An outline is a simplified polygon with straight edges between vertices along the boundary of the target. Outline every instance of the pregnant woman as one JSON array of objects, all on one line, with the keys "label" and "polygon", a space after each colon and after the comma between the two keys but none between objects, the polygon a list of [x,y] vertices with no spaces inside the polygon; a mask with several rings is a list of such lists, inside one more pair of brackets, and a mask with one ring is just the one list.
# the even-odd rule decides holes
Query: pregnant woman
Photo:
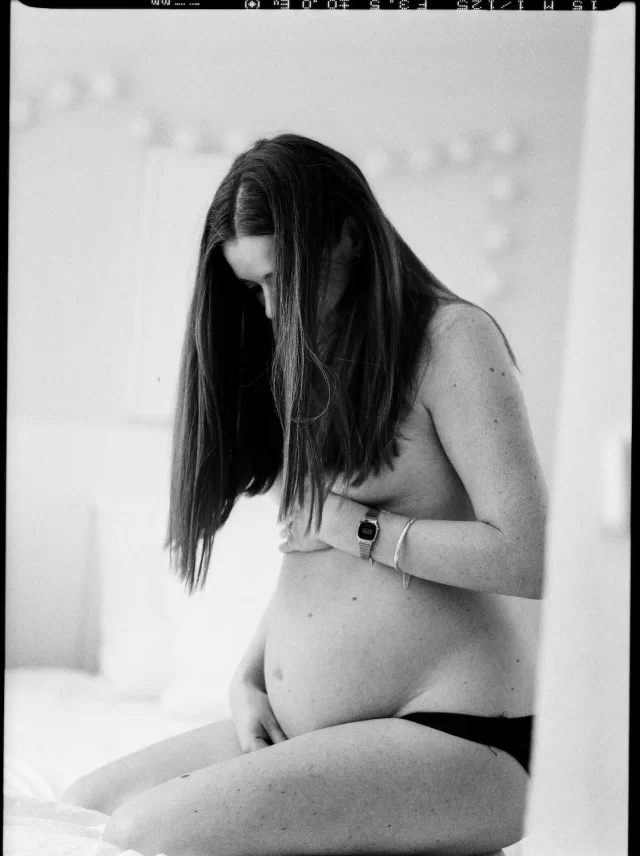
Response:
[{"label": "pregnant woman", "polygon": [[510,348],[492,316],[449,291],[422,264],[384,215],[361,171],[349,158],[308,138],[287,134],[261,140],[235,159],[206,216],[183,350],[174,436],[171,499],[167,543],[191,592],[205,581],[213,539],[239,497],[272,491],[279,506],[284,558],[276,590],[228,693],[232,717],[164,741],[99,769],[73,784],[63,799],[111,814],[104,840],[149,855],[181,856],[276,854],[421,853],[463,856],[491,853],[522,838],[529,775],[535,667],[507,604],[515,598],[541,599],[547,494]]}]

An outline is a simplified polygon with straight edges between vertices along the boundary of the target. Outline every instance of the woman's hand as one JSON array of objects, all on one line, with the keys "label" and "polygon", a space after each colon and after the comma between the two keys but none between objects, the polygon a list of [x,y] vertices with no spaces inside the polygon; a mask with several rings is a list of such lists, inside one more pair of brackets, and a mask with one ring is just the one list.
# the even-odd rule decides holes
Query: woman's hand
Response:
[{"label": "woman's hand", "polygon": [[304,503],[296,509],[286,522],[279,535],[286,540],[279,546],[279,550],[284,553],[297,552],[311,552],[331,549],[330,545],[318,537],[319,533],[312,525],[309,535],[305,535],[308,520],[310,503],[310,491],[306,489]]},{"label": "woman's hand", "polygon": [[287,738],[280,726],[271,707],[267,694],[254,684],[247,682],[233,682],[229,694],[229,700],[232,716],[242,750],[246,753],[258,750],[274,744],[285,741]]},{"label": "woman's hand", "polygon": [[[301,552],[313,552],[331,549],[330,545],[318,539],[302,536],[298,538],[292,537],[282,543],[279,547],[280,552],[284,553]],[[282,537],[288,537],[281,534]]]}]

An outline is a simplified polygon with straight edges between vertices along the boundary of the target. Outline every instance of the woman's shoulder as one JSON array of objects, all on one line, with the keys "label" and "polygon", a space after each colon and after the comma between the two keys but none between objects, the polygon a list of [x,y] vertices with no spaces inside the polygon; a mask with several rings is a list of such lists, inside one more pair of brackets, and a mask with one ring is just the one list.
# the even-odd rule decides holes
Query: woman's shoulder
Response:
[{"label": "woman's shoulder", "polygon": [[459,365],[470,362],[474,363],[486,356],[499,354],[510,363],[509,357],[501,331],[492,315],[475,304],[457,301],[443,301],[437,306],[428,323],[421,355],[419,376],[421,380],[421,386],[431,383],[435,375],[446,373],[452,362]]},{"label": "woman's shoulder", "polygon": [[449,301],[438,304],[431,318],[426,333],[429,358],[434,358],[444,350],[454,349],[458,347],[467,347],[472,344],[480,342],[504,343],[502,331],[491,314],[475,304],[462,301]]},{"label": "woman's shoulder", "polygon": [[423,331],[419,359],[421,374],[426,371],[429,365],[442,350],[444,345],[456,338],[463,329],[478,322],[484,315],[483,311],[473,304],[469,304],[462,301],[446,299],[438,301]]},{"label": "woman's shoulder", "polygon": [[495,321],[487,311],[477,305],[461,300],[444,300],[439,302],[430,319],[428,334],[435,339],[440,339],[465,330],[495,328]]}]

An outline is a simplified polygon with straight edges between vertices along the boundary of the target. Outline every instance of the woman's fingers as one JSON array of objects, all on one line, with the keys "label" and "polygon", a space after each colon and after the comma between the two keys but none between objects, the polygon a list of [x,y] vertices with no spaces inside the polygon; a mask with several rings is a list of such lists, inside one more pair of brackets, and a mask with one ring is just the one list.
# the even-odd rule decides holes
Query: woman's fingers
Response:
[{"label": "woman's fingers", "polygon": [[293,518],[289,518],[284,521],[282,529],[280,531],[280,536],[289,539],[293,537],[293,533],[292,528],[294,522]]},{"label": "woman's fingers", "polygon": [[288,739],[275,715],[270,705],[269,706],[262,724],[274,743],[282,742]]},{"label": "woman's fingers", "polygon": [[240,739],[240,745],[244,753],[258,750],[270,745],[271,745],[271,741],[263,728],[258,732],[251,732],[245,733],[244,739]]},{"label": "woman's fingers", "polygon": [[261,725],[259,732],[255,732],[249,736],[248,743],[248,751],[255,751],[286,740],[288,739],[281,728],[275,717],[271,717]]},{"label": "woman's fingers", "polygon": [[274,720],[269,729],[270,736],[274,743],[277,743],[285,741],[288,739],[277,722]]}]

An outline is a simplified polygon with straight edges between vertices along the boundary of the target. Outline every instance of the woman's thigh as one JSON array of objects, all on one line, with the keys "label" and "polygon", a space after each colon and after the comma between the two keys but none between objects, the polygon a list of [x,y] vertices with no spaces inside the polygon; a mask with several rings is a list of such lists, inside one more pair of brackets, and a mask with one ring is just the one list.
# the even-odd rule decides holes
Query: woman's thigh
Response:
[{"label": "woman's thigh", "polygon": [[169,738],[144,748],[95,770],[74,782],[61,797],[63,801],[110,814],[122,803],[151,788],[195,770],[228,761],[242,754],[235,727],[231,719],[224,719]]},{"label": "woman's thigh", "polygon": [[132,848],[148,856],[163,852],[169,856],[228,856],[266,854],[429,853],[462,856],[497,851],[521,838],[528,777],[518,763],[504,752],[493,753],[488,747],[402,719],[382,719],[344,724],[314,731],[167,782],[124,804],[107,823],[103,839],[124,849]]}]

